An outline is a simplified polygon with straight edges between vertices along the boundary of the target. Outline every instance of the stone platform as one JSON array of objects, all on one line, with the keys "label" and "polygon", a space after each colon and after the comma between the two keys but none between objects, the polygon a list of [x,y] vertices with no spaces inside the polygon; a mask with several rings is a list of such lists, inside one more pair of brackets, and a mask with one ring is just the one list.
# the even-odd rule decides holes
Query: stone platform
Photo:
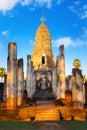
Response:
[{"label": "stone platform", "polygon": [[60,120],[60,116],[59,111],[55,106],[54,104],[50,104],[48,105],[46,104],[44,105],[32,107],[22,108],[19,113],[19,117],[20,116],[22,120],[29,121],[59,121]]},{"label": "stone platform", "polygon": [[83,121],[87,120],[87,109],[84,109],[84,107],[70,106],[57,106],[54,104],[43,104],[45,105],[33,106],[24,106],[11,110],[9,109],[8,111],[5,107],[5,104],[4,106],[0,106],[0,120],[18,120],[31,122],[32,121],[36,122],[39,121],[53,121],[68,120],[66,121],[74,120],[78,120]]}]

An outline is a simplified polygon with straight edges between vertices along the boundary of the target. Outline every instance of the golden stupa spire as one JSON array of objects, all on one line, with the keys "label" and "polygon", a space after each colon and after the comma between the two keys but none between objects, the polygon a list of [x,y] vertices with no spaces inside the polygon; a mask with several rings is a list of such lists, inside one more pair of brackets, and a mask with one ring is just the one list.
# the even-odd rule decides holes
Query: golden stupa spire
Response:
[{"label": "golden stupa spire", "polygon": [[36,34],[34,46],[34,51],[31,58],[33,62],[33,65],[36,71],[37,70],[39,65],[41,67],[45,66],[48,66],[50,68],[54,66],[54,56],[52,52],[52,48],[51,41],[50,33],[47,26],[44,24],[45,20],[44,15],[42,15],[41,22],[42,22],[38,28],[36,32]]},{"label": "golden stupa spire", "polygon": [[44,13],[42,13],[42,15],[41,19],[40,19],[43,24],[46,20],[44,16]]}]

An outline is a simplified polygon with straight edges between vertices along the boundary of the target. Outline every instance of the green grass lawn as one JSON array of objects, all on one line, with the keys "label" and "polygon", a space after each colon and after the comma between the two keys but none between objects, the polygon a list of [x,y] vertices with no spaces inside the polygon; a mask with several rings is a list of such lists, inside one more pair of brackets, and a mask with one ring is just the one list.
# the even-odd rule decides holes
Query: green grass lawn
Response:
[{"label": "green grass lawn", "polygon": [[[0,121],[0,130],[37,130],[39,129],[35,127],[37,126],[32,125],[34,124],[34,122],[32,123],[28,122],[14,121]],[[87,121],[60,121],[56,123],[58,123],[58,124],[65,127],[66,128],[68,129],[66,130],[87,130]]]},{"label": "green grass lawn", "polygon": [[35,130],[37,129],[33,126],[32,125],[31,123],[18,121],[0,121],[0,130]]},{"label": "green grass lawn", "polygon": [[87,130],[87,121],[60,121],[59,124],[69,129],[70,130]]}]

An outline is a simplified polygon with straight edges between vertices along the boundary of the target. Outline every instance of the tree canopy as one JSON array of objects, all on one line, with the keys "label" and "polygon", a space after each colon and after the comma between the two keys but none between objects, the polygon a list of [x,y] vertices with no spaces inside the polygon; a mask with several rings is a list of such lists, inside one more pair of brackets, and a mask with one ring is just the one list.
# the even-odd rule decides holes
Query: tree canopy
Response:
[{"label": "tree canopy", "polygon": [[75,68],[79,68],[81,65],[81,63],[79,59],[77,57],[75,60],[74,58],[73,64]]},{"label": "tree canopy", "polygon": [[3,78],[6,73],[6,69],[4,67],[0,67],[0,77]]}]

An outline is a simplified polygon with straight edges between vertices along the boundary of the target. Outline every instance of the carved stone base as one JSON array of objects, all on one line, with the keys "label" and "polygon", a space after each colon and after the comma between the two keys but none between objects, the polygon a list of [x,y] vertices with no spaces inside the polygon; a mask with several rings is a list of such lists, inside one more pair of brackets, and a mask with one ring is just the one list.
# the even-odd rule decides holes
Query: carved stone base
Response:
[{"label": "carved stone base", "polygon": [[7,109],[15,109],[17,106],[17,102],[16,98],[9,98],[11,97],[7,98]]}]

